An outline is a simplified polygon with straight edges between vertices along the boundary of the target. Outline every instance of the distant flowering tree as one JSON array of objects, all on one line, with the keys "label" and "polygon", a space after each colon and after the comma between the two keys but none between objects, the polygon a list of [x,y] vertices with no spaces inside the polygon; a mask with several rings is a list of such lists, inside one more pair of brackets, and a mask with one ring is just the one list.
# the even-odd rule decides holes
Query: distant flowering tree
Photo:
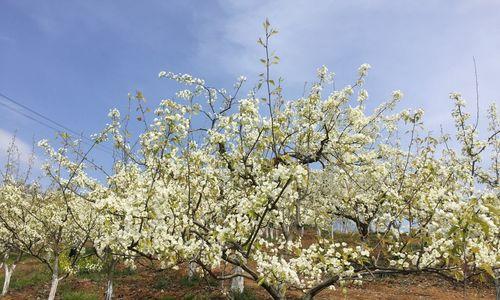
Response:
[{"label": "distant flowering tree", "polygon": [[[16,236],[18,232],[18,227],[23,225],[25,221],[25,216],[21,214],[17,220],[16,227],[12,230],[6,226],[11,220],[8,208],[12,207],[12,203],[16,203],[20,198],[29,197],[29,191],[34,188],[28,182],[30,178],[34,162],[34,155],[31,155],[26,166],[22,165],[20,153],[16,143],[16,137],[13,137],[7,151],[5,167],[0,172],[1,183],[0,184],[0,209],[2,212],[0,215],[0,256],[2,260],[0,263],[0,268],[4,267],[4,280],[1,295],[3,296],[7,294],[10,286],[10,281],[12,277],[14,270],[24,254],[16,243]],[[19,211],[18,207],[14,208]]]},{"label": "distant flowering tree", "polygon": [[[54,151],[48,145],[47,141],[42,141],[38,144],[47,150],[49,161],[44,167],[47,177],[51,184],[44,190],[39,183],[20,183],[13,180],[6,180],[0,190],[0,223],[1,241],[8,250],[14,249],[19,255],[24,254],[34,257],[46,266],[52,272],[52,283],[48,298],[50,300],[55,299],[58,283],[72,272],[79,258],[85,243],[89,242],[92,231],[95,227],[95,216],[91,208],[83,198],[77,196],[76,192],[81,190],[85,185],[84,177],[80,173],[82,169],[81,161],[74,163],[66,157],[64,148],[58,151]],[[9,265],[5,261],[6,275],[5,285],[8,289],[8,284],[14,265],[9,269]],[[69,171],[65,175],[64,171]]]}]

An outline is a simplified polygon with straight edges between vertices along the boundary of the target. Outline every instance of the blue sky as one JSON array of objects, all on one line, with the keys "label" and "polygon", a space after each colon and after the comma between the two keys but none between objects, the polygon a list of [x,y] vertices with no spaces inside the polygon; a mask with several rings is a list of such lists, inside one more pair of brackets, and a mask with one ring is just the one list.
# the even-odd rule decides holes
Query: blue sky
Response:
[{"label": "blue sky", "polygon": [[[405,93],[404,107],[423,107],[426,112],[426,120],[432,130],[438,130],[440,123],[451,130],[449,91],[461,91],[471,103],[474,99],[474,68],[472,59],[475,55],[478,64],[481,104],[483,112],[489,102],[499,102],[497,90],[500,85],[500,1],[477,0],[419,1],[236,1],[49,1],[0,0],[0,92],[77,131],[88,135],[99,130],[107,121],[107,111],[113,107],[125,108],[128,93],[141,90],[153,105],[161,99],[174,96],[175,86],[157,77],[160,70],[187,73],[204,78],[212,86],[230,88],[238,75],[246,75],[252,83],[262,68],[258,61],[262,53],[256,42],[262,31],[261,23],[267,16],[280,32],[272,44],[281,58],[281,64],[273,70],[273,74],[284,77],[287,97],[300,97],[304,82],[312,80],[317,67],[325,65],[337,75],[337,87],[354,81],[358,65],[368,62],[373,66],[366,84],[373,104],[386,100],[393,90],[400,89]],[[31,139],[54,138],[54,132],[36,123],[0,107],[0,161],[11,135],[17,131],[19,145],[23,152],[29,152]],[[106,153],[95,154],[105,160]]]}]

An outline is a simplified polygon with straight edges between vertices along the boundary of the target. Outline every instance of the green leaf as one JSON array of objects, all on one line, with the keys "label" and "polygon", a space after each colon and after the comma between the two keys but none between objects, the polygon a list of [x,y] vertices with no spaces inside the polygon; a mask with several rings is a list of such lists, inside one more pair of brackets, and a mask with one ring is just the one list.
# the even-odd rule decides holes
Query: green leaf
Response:
[{"label": "green leaf", "polygon": [[493,271],[491,266],[486,264],[482,264],[481,267],[484,271],[494,278],[495,278],[495,275]]},{"label": "green leaf", "polygon": [[65,132],[61,132],[60,136],[64,139],[69,139],[70,137],[70,135],[69,134]]},{"label": "green leaf", "polygon": [[263,284],[265,280],[265,278],[261,278],[261,280],[260,278],[257,284],[259,285],[259,286]]},{"label": "green leaf", "polygon": [[500,217],[500,209],[489,204],[485,204],[485,205],[496,217]]},{"label": "green leaf", "polygon": [[264,23],[263,22],[263,26],[267,31],[268,27],[269,29],[270,23],[268,19],[267,17]]},{"label": "green leaf", "polygon": [[476,215],[474,215],[473,220],[474,221],[478,223],[481,227],[484,232],[488,235],[490,231],[489,224],[482,219]]}]

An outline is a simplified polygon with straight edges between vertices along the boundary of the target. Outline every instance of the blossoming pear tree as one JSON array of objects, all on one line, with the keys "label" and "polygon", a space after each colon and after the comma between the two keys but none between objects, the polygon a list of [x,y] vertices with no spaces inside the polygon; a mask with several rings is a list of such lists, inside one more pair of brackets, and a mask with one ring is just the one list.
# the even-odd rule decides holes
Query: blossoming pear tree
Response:
[{"label": "blossoming pear tree", "polygon": [[[28,196],[28,192],[32,187],[29,183],[35,159],[33,153],[29,158],[25,167],[21,161],[21,155],[16,143],[16,138],[14,135],[8,147],[6,161],[4,169],[0,171],[0,175],[2,180],[0,186],[0,210],[2,210],[0,217],[0,256],[3,260],[0,263],[0,268],[4,267],[4,281],[1,295],[3,296],[8,293],[12,276],[15,269],[24,254],[15,243],[15,236],[17,233],[17,229],[14,231],[10,230],[5,226],[10,218],[7,214],[12,202],[16,203],[19,198]],[[20,218],[19,225],[23,224],[25,218]]]},{"label": "blossoming pear tree", "polygon": [[[128,129],[134,113],[130,111],[124,115],[114,108],[109,114],[110,122],[87,151],[82,151],[78,143],[63,135],[63,147],[55,151],[46,140],[39,143],[49,158],[44,170],[51,183],[48,188],[25,188],[6,183],[0,189],[0,251],[14,250],[36,257],[52,271],[53,277],[49,299],[54,299],[59,281],[74,270],[86,244],[92,246],[107,272],[106,300],[113,297],[113,270],[120,261],[133,266],[148,260],[156,268],[176,268],[187,265],[191,273],[231,282],[230,293],[242,293],[245,280],[255,282],[274,299],[285,299],[290,292],[302,294],[303,299],[311,299],[327,288],[388,274],[430,273],[467,282],[474,275],[494,276],[499,268],[498,236],[499,214],[499,126],[494,105],[489,110],[489,135],[485,140],[478,137],[478,119],[470,125],[461,95],[452,94],[459,152],[448,135],[435,137],[425,131],[422,110],[394,112],[403,94],[395,90],[390,98],[371,111],[367,110],[368,93],[363,87],[370,65],[361,65],[354,83],[338,90],[329,90],[334,76],[325,66],[318,69],[316,82],[298,99],[288,101],[283,94],[283,80],[271,77],[271,66],[280,61],[270,48],[269,39],[277,33],[266,20],[264,24],[265,36],[257,41],[264,49],[264,71],[246,95],[241,95],[247,78],[239,77],[232,91],[212,87],[203,80],[192,76],[161,71],[159,77],[175,81],[183,87],[172,99],[164,99],[154,111],[147,109],[142,92],[135,96],[138,130]],[[115,159],[111,172],[95,165],[88,155],[101,143],[113,143]],[[332,224],[347,220],[357,229],[353,234],[333,233]],[[101,172],[106,179],[101,182],[88,172],[89,167]],[[483,160],[485,155],[491,155],[490,165]]]},{"label": "blossoming pear tree", "polygon": [[[81,253],[84,246],[89,240],[92,231],[95,226],[95,218],[92,211],[83,198],[76,197],[73,189],[77,184],[81,189],[83,185],[78,174],[82,167],[77,163],[73,163],[66,158],[63,151],[52,151],[45,140],[38,144],[47,150],[49,161],[45,166],[45,170],[50,183],[48,187],[43,190],[41,184],[35,182],[28,185],[19,185],[12,181],[2,186],[0,200],[1,209],[0,216],[2,239],[6,237],[10,248],[16,249],[21,254],[25,254],[35,258],[47,267],[52,272],[52,283],[48,298],[51,300],[55,298],[58,285],[61,280],[71,273]],[[67,178],[63,174],[63,170],[71,170]],[[6,284],[10,278],[6,276]]]}]

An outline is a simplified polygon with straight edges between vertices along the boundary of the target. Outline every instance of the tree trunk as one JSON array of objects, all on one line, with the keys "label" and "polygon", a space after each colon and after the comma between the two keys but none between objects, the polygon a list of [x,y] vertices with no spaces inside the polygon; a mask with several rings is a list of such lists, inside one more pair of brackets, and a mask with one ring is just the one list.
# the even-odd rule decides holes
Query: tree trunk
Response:
[{"label": "tree trunk", "polygon": [[290,239],[290,233],[289,226],[283,223],[281,223],[281,225],[282,231],[286,241],[289,241]]},{"label": "tree trunk", "polygon": [[7,262],[5,262],[3,263],[5,276],[4,277],[4,282],[2,292],[2,294],[0,295],[4,296],[7,294],[9,289],[11,277],[16,267],[16,265],[15,263],[10,266],[9,265]]},{"label": "tree trunk", "polygon": [[112,278],[108,278],[107,285],[106,293],[105,298],[105,300],[111,300],[113,296],[113,282]]},{"label": "tree trunk", "polygon": [[301,201],[300,197],[299,197],[296,202],[296,206],[295,222],[296,232],[300,232],[301,238],[303,235],[302,214],[301,207]]},{"label": "tree trunk", "polygon": [[327,279],[310,289],[305,293],[301,299],[304,300],[311,300],[319,293],[326,288],[334,284],[338,281],[339,277],[338,276],[334,276]]},{"label": "tree trunk", "polygon": [[500,286],[499,279],[497,279],[495,280],[496,292],[496,299],[500,299]]},{"label": "tree trunk", "polygon": [[197,272],[196,273],[197,265],[194,261],[190,261],[188,267],[188,279],[191,280],[195,277]]},{"label": "tree trunk", "polygon": [[[231,279],[231,290],[233,293],[237,293],[239,294],[243,293],[244,289],[244,277],[240,276],[238,276]],[[241,267],[237,266],[235,266],[233,270],[233,273],[236,274],[242,274],[243,271]]]},{"label": "tree trunk", "polygon": [[49,295],[48,300],[54,300],[56,294],[59,281],[59,279],[56,275],[55,278],[53,275],[52,279],[50,291]]},{"label": "tree trunk", "polygon": [[9,266],[8,260],[9,256],[8,252],[4,254],[4,261],[1,265],[2,267],[3,265],[5,274],[4,279],[4,283],[1,296],[7,295],[10,285],[11,278],[16,266],[21,259],[22,257],[22,252],[20,252],[15,261]]},{"label": "tree trunk", "polygon": [[56,294],[59,281],[59,256],[57,255],[54,260],[53,272],[52,277],[52,281],[49,295],[48,300],[54,300]]},{"label": "tree trunk", "polygon": [[111,261],[109,265],[107,277],[107,286],[105,296],[105,300],[111,300],[113,296],[113,279],[115,264],[116,266],[117,261],[112,258],[111,257]]},{"label": "tree trunk", "polygon": [[495,273],[494,271],[494,280],[496,291],[496,299],[499,300],[500,298],[500,271],[496,271]]},{"label": "tree trunk", "polygon": [[357,227],[358,227],[358,231],[363,241],[367,239],[369,234],[369,224],[365,224],[365,223],[358,222]]}]

